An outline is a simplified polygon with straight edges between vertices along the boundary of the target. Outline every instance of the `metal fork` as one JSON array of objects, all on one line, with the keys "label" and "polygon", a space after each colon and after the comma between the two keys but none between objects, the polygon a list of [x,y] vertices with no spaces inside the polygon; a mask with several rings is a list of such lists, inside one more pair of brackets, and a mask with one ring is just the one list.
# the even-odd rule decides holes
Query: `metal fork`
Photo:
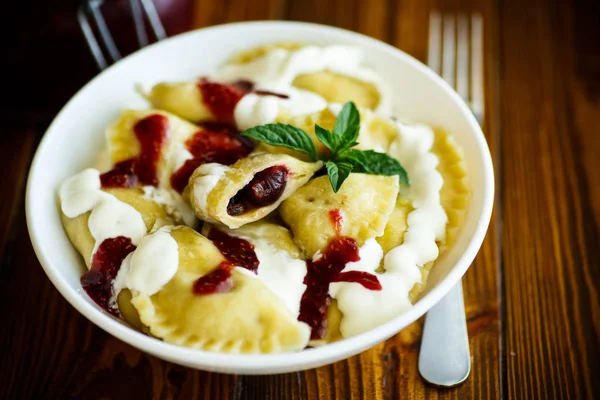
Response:
[{"label": "metal fork", "polygon": [[[480,125],[484,119],[483,86],[483,22],[480,14],[472,14],[470,18],[463,14],[447,14],[442,16],[437,11],[430,14],[428,62],[430,68],[441,75],[443,79],[451,85],[469,106]],[[458,385],[466,380],[471,370],[471,362],[462,288],[462,280],[438,303],[427,312],[424,326],[419,358],[419,371],[422,377],[431,384],[448,387]]]},{"label": "metal fork", "polygon": [[[115,43],[101,11],[101,7],[105,0],[82,0],[79,7],[77,17],[80,26],[93,56],[100,70],[104,70],[108,65],[101,46],[94,33],[90,19],[94,21],[104,48],[105,48],[113,62],[119,61],[122,57]],[[135,26],[136,34],[140,49],[148,44],[148,37],[145,26],[144,13],[148,21],[157,40],[162,40],[167,36],[156,9],[152,0],[129,0],[132,16]]]}]

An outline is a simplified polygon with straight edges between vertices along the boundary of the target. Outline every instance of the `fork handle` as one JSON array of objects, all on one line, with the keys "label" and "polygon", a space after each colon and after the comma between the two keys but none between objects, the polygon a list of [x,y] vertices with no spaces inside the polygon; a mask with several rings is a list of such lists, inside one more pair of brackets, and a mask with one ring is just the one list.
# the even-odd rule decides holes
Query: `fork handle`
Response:
[{"label": "fork handle", "polygon": [[419,357],[419,371],[422,377],[430,383],[439,386],[455,386],[465,381],[470,373],[471,365],[470,353],[462,288],[462,281],[459,281],[442,300],[429,310],[426,316]]}]

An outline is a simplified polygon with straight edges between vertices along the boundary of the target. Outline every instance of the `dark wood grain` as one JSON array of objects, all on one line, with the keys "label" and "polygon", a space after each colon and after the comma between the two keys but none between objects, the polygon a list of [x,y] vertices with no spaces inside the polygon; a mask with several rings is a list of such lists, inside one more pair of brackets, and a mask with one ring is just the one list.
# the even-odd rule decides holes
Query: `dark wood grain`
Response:
[{"label": "dark wood grain", "polygon": [[485,63],[486,119],[484,126],[497,173],[497,201],[490,230],[475,263],[463,279],[473,366],[471,378],[457,389],[439,389],[426,385],[418,376],[417,361],[422,321],[415,323],[391,339],[355,357],[325,367],[297,373],[257,377],[216,374],[187,369],[149,356],[104,333],[76,312],[54,288],[39,265],[28,239],[23,207],[25,177],[35,146],[50,120],[71,95],[97,72],[75,22],[75,0],[9,2],[4,12],[21,25],[20,31],[1,23],[2,37],[8,38],[6,96],[0,96],[0,167],[5,172],[0,184],[0,314],[0,398],[24,398],[281,399],[486,399],[507,398],[516,399],[595,398],[600,391],[600,286],[600,78],[600,12],[598,2],[577,0],[557,5],[549,1],[487,0],[303,0],[186,0],[156,1],[170,33],[226,22],[262,19],[291,19],[335,25],[385,40],[425,62],[429,11],[436,9],[449,12],[481,12],[485,21]]},{"label": "dark wood grain", "polygon": [[575,1],[572,7],[556,6],[540,12],[544,4],[536,0],[524,10],[516,1],[501,8],[503,55],[501,71],[504,82],[502,86],[503,158],[502,202],[504,211],[503,226],[503,252],[506,299],[505,343],[507,356],[507,393],[514,398],[595,398],[600,390],[599,332],[600,312],[600,270],[598,197],[600,193],[598,153],[600,149],[600,107],[597,80],[599,71],[600,17],[597,2]]}]

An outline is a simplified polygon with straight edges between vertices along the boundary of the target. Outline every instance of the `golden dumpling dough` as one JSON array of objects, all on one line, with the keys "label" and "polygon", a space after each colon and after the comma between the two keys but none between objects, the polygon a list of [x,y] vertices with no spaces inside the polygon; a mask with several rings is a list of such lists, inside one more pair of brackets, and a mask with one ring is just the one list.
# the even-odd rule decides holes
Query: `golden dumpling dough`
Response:
[{"label": "golden dumpling dough", "polygon": [[[113,195],[120,200],[132,206],[141,214],[148,231],[160,227],[160,226],[173,224],[173,220],[167,212],[164,206],[160,205],[144,196],[143,190],[138,188],[116,188],[112,189],[105,189],[104,191]],[[83,257],[87,267],[90,268],[90,262],[95,243],[88,226],[88,221],[91,211],[73,218],[69,218],[61,212],[62,222],[66,232],[70,240],[78,251]]]},{"label": "golden dumpling dough", "polygon": [[197,295],[193,293],[193,285],[196,280],[216,268],[224,259],[220,252],[208,239],[189,228],[181,226],[172,230],[171,234],[179,246],[179,266],[176,274],[160,291],[151,296],[133,291],[132,303],[139,313],[141,322],[148,327],[151,334],[168,342],[198,349],[234,353],[263,353],[301,350],[307,345],[310,334],[309,326],[297,321],[283,303],[258,279],[245,272],[241,272],[236,268],[232,271],[233,287],[228,292],[213,294]]},{"label": "golden dumpling dough", "polygon": [[133,296],[130,290],[125,288],[119,292],[117,299],[118,308],[121,315],[125,321],[135,328],[142,331],[147,331],[147,329],[141,322],[139,314],[131,302]]},{"label": "golden dumpling dough", "polygon": [[264,45],[249,49],[238,53],[228,61],[232,64],[243,64],[248,63],[264,56],[268,53],[276,49],[282,49],[286,50],[293,51],[297,50],[305,46],[305,44],[293,42],[281,42],[277,43]]},{"label": "golden dumpling dough", "polygon": [[360,109],[361,124],[360,129],[359,136],[357,139],[358,145],[354,148],[364,150],[388,151],[392,142],[397,138],[397,127],[393,122],[378,115],[374,112],[364,109]]},{"label": "golden dumpling dough", "polygon": [[[287,155],[281,154],[255,153],[248,157],[241,159],[229,167],[218,164],[206,164],[198,168],[191,176],[185,195],[199,218],[207,222],[221,224],[233,229],[258,220],[262,219],[274,210],[287,198],[306,183],[322,166],[321,162],[308,163]],[[228,215],[228,203],[237,193],[250,183],[256,174],[272,166],[285,166],[289,174],[285,188],[279,199],[270,205],[256,208],[251,208],[239,215]]]},{"label": "golden dumpling dough", "polygon": [[112,125],[108,128],[106,133],[110,158],[113,164],[139,156],[141,151],[139,143],[134,131],[134,126],[141,120],[152,115],[158,114],[168,118],[168,137],[166,143],[163,145],[157,167],[157,176],[160,184],[170,187],[170,179],[176,168],[179,168],[181,161],[175,159],[184,147],[186,141],[199,131],[199,127],[172,114],[166,112],[155,110],[126,110],[121,114],[119,119]]},{"label": "golden dumpling dough", "polygon": [[176,82],[172,83],[160,83],[154,86],[148,95],[148,99],[151,103],[153,107],[167,111],[187,120],[192,122],[209,121],[216,119],[212,113],[202,100],[202,95],[197,82]]},{"label": "golden dumpling dough", "polygon": [[452,244],[456,236],[464,218],[471,196],[471,192],[468,180],[467,167],[463,157],[462,150],[455,141],[453,137],[449,135],[442,129],[435,129],[435,140],[431,150],[439,158],[439,163],[436,168],[442,177],[444,182],[440,192],[440,201],[448,217],[448,223],[446,229],[446,239],[440,248],[440,252]]},{"label": "golden dumpling dough", "polygon": [[[307,257],[312,257],[316,252],[325,248],[333,237],[340,235],[353,238],[361,247],[367,239],[381,236],[396,202],[399,190],[399,180],[397,176],[386,176],[351,173],[337,193],[333,192],[329,178],[325,176],[314,179],[283,202],[280,208],[280,214],[285,223],[291,228],[296,242],[303,251]],[[341,221],[336,224],[335,219],[336,214],[341,217]]]},{"label": "golden dumpling dough", "polygon": [[372,83],[362,81],[356,78],[327,70],[310,73],[297,76],[293,82],[293,86],[298,88],[316,93],[323,97],[328,102],[342,104],[352,100],[358,107],[375,110],[379,104],[380,98],[378,90]]},{"label": "golden dumpling dough", "polygon": [[404,235],[407,229],[407,218],[409,213],[414,209],[408,200],[401,197],[399,197],[386,225],[383,235],[376,238],[377,241],[383,249],[384,255],[392,249],[402,244],[404,239]]}]

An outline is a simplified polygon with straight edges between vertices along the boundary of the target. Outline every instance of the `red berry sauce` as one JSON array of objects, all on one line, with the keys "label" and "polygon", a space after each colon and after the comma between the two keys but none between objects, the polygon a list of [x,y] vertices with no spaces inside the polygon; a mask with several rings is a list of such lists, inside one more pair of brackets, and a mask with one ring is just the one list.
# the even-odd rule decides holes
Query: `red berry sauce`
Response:
[{"label": "red berry sauce", "polygon": [[124,258],[130,253],[135,250],[136,246],[132,244],[131,239],[123,236],[106,239],[100,245],[92,258],[90,270],[79,279],[83,288],[90,297],[102,308],[113,315],[118,316],[118,311],[114,304],[110,304],[110,300],[113,294],[113,284]]},{"label": "red berry sauce", "polygon": [[234,267],[234,265],[228,261],[224,261],[216,268],[207,274],[196,280],[193,285],[193,293],[199,295],[203,295],[220,293],[224,293],[230,290],[233,286],[233,281],[231,275],[231,271]]},{"label": "red berry sauce", "polygon": [[206,294],[221,293],[229,291],[233,286],[231,274],[232,269],[237,266],[247,269],[253,273],[257,273],[259,262],[252,244],[243,239],[231,236],[217,229],[211,228],[209,232],[208,237],[222,253],[226,260],[215,269],[209,273],[201,277],[194,283],[193,288],[194,293],[200,295]]},{"label": "red berry sauce", "polygon": [[235,195],[229,202],[227,209],[228,214],[233,216],[240,215],[251,209],[267,206],[272,204],[279,200],[285,189],[289,175],[288,169],[282,165],[276,165],[263,170],[257,173],[250,182]]},{"label": "red berry sauce", "polygon": [[299,320],[308,324],[311,328],[311,339],[323,339],[327,326],[327,312],[331,302],[331,298],[328,293],[330,284],[334,282],[356,282],[371,290],[381,290],[381,286],[376,276],[367,272],[353,271],[341,273],[348,262],[360,261],[357,244],[354,239],[347,237],[338,237],[331,240],[322,256],[317,261],[307,260],[307,273],[303,281],[307,286],[301,300]]},{"label": "red berry sauce", "polygon": [[239,80],[235,82],[234,81],[233,85],[249,93],[250,92],[254,93],[258,95],[269,96],[273,96],[278,97],[283,99],[287,99],[290,97],[287,95],[270,91],[262,90],[256,90],[253,82],[246,80]]},{"label": "red berry sauce", "polygon": [[329,211],[329,218],[333,225],[335,230],[338,235],[340,234],[343,227],[344,219],[342,214],[340,210],[338,209],[333,209]]},{"label": "red berry sauce", "polygon": [[248,93],[245,87],[237,86],[233,84],[224,84],[210,81],[205,78],[201,78],[198,84],[202,97],[202,101],[219,122],[232,123],[234,120],[234,110],[236,105],[243,96]]},{"label": "red berry sauce", "polygon": [[230,165],[249,154],[253,148],[252,144],[244,140],[233,126],[227,124],[211,123],[204,123],[199,125],[201,129],[187,140],[185,145],[188,150],[194,157],[186,161],[171,177],[171,186],[181,194],[185,188],[194,170],[203,164],[214,162],[226,165]]},{"label": "red berry sauce", "polygon": [[245,80],[240,80],[230,84],[219,83],[211,81],[206,78],[201,78],[198,84],[202,97],[202,101],[219,122],[232,123],[234,120],[234,111],[237,104],[243,96],[251,92],[265,96],[274,96],[285,99],[289,98],[288,95],[262,90],[255,90],[253,82]]},{"label": "red berry sauce", "polygon": [[112,187],[130,187],[134,186],[139,182],[145,185],[158,186],[157,167],[160,156],[161,149],[167,140],[169,135],[169,127],[168,118],[159,114],[153,114],[139,121],[134,125],[133,129],[140,146],[140,153],[137,157],[117,163],[112,170],[101,175],[101,183],[103,188]]}]

